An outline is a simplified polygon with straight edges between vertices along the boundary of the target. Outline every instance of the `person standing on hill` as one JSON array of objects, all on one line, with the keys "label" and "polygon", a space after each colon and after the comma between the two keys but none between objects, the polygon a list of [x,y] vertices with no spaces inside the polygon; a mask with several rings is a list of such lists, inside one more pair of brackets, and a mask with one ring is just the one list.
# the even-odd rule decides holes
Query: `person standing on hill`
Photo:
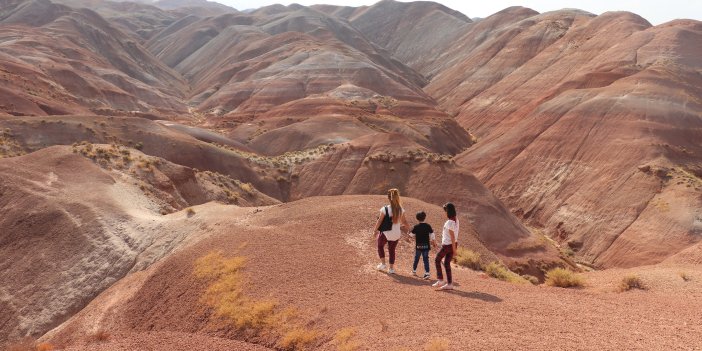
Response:
[{"label": "person standing on hill", "polygon": [[423,258],[425,272],[423,276],[425,280],[430,278],[430,270],[429,257],[430,245],[433,244],[435,248],[437,246],[434,233],[432,227],[428,224],[424,222],[426,218],[426,214],[423,210],[416,214],[416,218],[419,223],[413,227],[409,234],[410,236],[415,238],[415,245],[416,249],[412,273],[413,276],[417,276],[416,272],[420,256]]},{"label": "person standing on hill", "polygon": [[[435,261],[437,272],[437,281],[431,286],[444,290],[451,290],[454,288],[452,283],[451,264],[452,257],[456,253],[459,230],[459,223],[456,216],[457,216],[455,205],[449,202],[443,206],[447,216],[447,220],[443,226],[442,237],[442,246],[436,257]],[[444,260],[443,265],[446,272],[447,281],[444,283],[442,271],[442,259]]]},{"label": "person standing on hill", "polygon": [[395,274],[394,266],[395,260],[395,252],[398,242],[401,237],[403,227],[407,229],[408,225],[400,199],[400,193],[398,189],[393,188],[388,191],[388,197],[390,204],[380,209],[380,215],[374,228],[374,233],[377,238],[378,255],[379,255],[381,262],[377,267],[378,270],[385,270],[387,267],[385,257],[385,245],[388,244],[389,260],[389,268],[387,272],[390,274]]}]

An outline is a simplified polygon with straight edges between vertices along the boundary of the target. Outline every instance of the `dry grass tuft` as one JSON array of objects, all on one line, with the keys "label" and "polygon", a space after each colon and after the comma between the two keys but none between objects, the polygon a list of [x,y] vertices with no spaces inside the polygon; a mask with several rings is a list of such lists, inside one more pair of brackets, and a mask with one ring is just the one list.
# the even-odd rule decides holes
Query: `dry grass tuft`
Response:
[{"label": "dry grass tuft", "polygon": [[310,329],[298,327],[291,330],[284,334],[278,343],[281,348],[288,350],[306,350],[316,342],[319,336],[319,332]]},{"label": "dry grass tuft", "polygon": [[360,344],[356,341],[352,340],[356,333],[356,329],[349,327],[338,330],[335,335],[333,341],[337,346],[337,351],[355,351],[360,348]]},{"label": "dry grass tuft", "polygon": [[253,192],[253,186],[249,183],[240,183],[239,186],[242,190],[249,194],[252,194]]},{"label": "dry grass tuft", "polygon": [[546,273],[546,284],[550,286],[565,288],[576,287],[582,287],[584,284],[584,280],[582,277],[567,269],[561,268],[556,268],[551,270]]},{"label": "dry grass tuft", "polygon": [[448,340],[441,338],[434,338],[428,342],[424,347],[424,351],[445,351],[449,349],[449,344]]},{"label": "dry grass tuft", "polygon": [[243,279],[241,271],[245,265],[245,261],[243,257],[224,258],[221,252],[213,252],[197,260],[194,273],[198,278],[212,280],[203,297],[203,302],[214,308],[216,315],[232,322],[234,326],[240,329],[250,328],[255,329],[261,329],[273,325],[275,321],[275,310],[278,304],[274,301],[255,301],[244,296],[242,289]]},{"label": "dry grass tuft", "polygon": [[688,274],[685,272],[679,272],[679,275],[683,281],[688,282],[692,280],[692,277]]},{"label": "dry grass tuft", "polygon": [[459,247],[455,256],[454,257],[455,262],[460,266],[467,267],[473,270],[482,270],[482,265],[479,254],[471,250],[461,247]]},{"label": "dry grass tuft", "polygon": [[387,332],[389,330],[389,326],[388,322],[384,320],[379,320],[381,327],[381,332]]},{"label": "dry grass tuft", "polygon": [[511,271],[503,265],[497,262],[492,262],[485,267],[486,274],[494,278],[504,281],[512,283],[526,283],[527,281],[517,274]]},{"label": "dry grass tuft", "polygon": [[208,254],[195,261],[194,276],[210,281],[200,301],[213,308],[215,315],[231,323],[236,329],[252,331],[258,334],[269,333],[274,333],[279,336],[278,346],[283,349],[296,350],[305,350],[319,340],[320,332],[304,327],[300,322],[299,311],[293,308],[281,309],[278,303],[273,300],[258,300],[245,295],[243,287],[244,283],[243,269],[247,260],[243,257],[225,258],[220,250]]},{"label": "dry grass tuft", "polygon": [[10,129],[6,128],[5,130],[0,132],[0,158],[20,156],[25,154],[24,150],[20,143],[15,140],[14,135]]},{"label": "dry grass tuft", "polygon": [[635,275],[628,275],[623,278],[619,285],[619,291],[622,292],[628,291],[634,289],[645,290],[647,289],[641,278]]},{"label": "dry grass tuft", "polygon": [[52,351],[56,349],[52,344],[44,342],[38,343],[35,341],[28,338],[13,344],[7,346],[6,350],[9,351]]},{"label": "dry grass tuft", "polygon": [[44,343],[39,343],[35,348],[36,351],[51,351],[55,350],[54,346],[53,345],[49,343],[43,342]]},{"label": "dry grass tuft", "polygon": [[540,283],[539,279],[536,277],[531,275],[525,274],[520,276],[522,277],[522,278],[529,282],[533,285],[539,285]]}]

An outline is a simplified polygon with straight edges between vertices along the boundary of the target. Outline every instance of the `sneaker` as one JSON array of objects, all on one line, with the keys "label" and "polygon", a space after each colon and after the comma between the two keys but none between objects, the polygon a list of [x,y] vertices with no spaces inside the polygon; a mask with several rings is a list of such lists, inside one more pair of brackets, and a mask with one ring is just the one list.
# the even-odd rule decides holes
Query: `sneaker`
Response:
[{"label": "sneaker", "polygon": [[381,271],[386,269],[388,267],[385,264],[381,263],[376,267],[378,269],[376,270],[381,270]]},{"label": "sneaker", "polygon": [[436,281],[433,285],[432,283],[432,287],[440,287],[446,284],[445,283],[443,280],[440,280]]},{"label": "sneaker", "polygon": [[391,269],[388,270],[388,274],[395,274],[395,270],[391,268]]},{"label": "sneaker", "polygon": [[417,276],[416,270],[413,270],[412,272],[412,276],[418,277]]},{"label": "sneaker", "polygon": [[423,275],[423,279],[426,280],[430,279],[430,274],[431,273],[427,272]]},{"label": "sneaker", "polygon": [[449,283],[449,284],[444,285],[439,288],[441,290],[453,290],[454,288],[453,284]]}]

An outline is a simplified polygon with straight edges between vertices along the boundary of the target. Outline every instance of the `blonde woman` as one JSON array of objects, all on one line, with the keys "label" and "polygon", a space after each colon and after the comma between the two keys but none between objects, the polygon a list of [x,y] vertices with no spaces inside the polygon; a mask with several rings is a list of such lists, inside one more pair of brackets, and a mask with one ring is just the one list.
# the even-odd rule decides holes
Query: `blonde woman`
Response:
[{"label": "blonde woman", "polygon": [[380,209],[380,215],[374,228],[374,233],[377,238],[378,254],[380,258],[381,262],[377,267],[378,271],[387,269],[385,257],[385,245],[387,242],[389,254],[389,268],[387,272],[390,274],[395,274],[394,266],[395,260],[395,252],[398,241],[401,238],[402,228],[407,228],[408,224],[401,204],[400,193],[398,189],[389,189],[388,194],[389,204]]}]

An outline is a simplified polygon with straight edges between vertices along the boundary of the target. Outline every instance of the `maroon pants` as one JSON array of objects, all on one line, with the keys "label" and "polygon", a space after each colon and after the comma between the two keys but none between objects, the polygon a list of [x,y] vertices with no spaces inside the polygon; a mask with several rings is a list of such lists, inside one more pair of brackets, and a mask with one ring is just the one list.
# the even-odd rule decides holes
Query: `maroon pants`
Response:
[{"label": "maroon pants", "polygon": [[388,244],[389,258],[389,264],[393,265],[395,261],[395,252],[398,241],[391,241],[387,240],[386,236],[382,232],[378,235],[377,242],[378,250],[378,254],[381,259],[385,257],[385,250],[384,248],[386,243]]},{"label": "maroon pants", "polygon": [[442,267],[442,259],[444,259],[443,265],[446,271],[447,281],[450,285],[452,283],[451,262],[453,254],[453,250],[452,245],[443,245],[441,249],[437,255],[435,260],[437,275],[438,280],[443,280]]}]

